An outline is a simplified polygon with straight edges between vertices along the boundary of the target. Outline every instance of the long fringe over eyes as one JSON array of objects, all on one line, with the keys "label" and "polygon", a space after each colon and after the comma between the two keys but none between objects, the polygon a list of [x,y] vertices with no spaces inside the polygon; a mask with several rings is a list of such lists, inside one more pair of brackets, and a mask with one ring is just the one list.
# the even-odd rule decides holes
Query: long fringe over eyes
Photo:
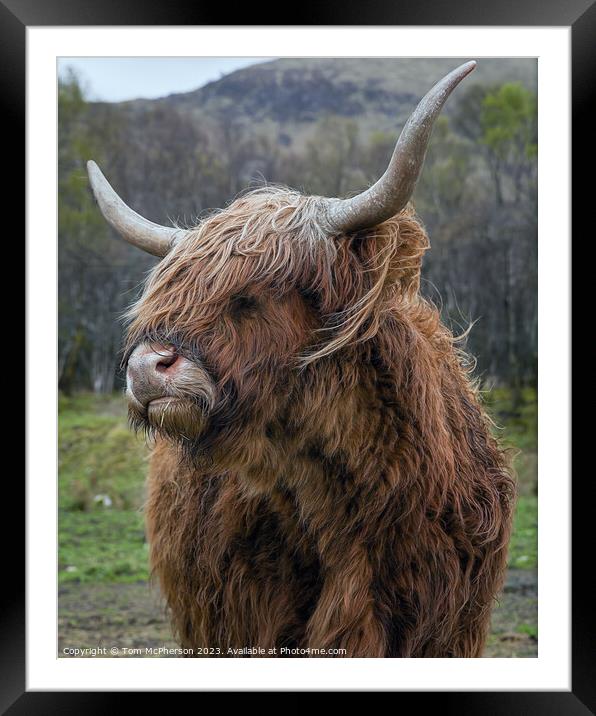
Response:
[{"label": "long fringe over eyes", "polygon": [[[208,330],[229,300],[245,291],[268,290],[279,297],[294,287],[320,295],[326,321],[315,349],[298,357],[298,364],[303,367],[348,345],[366,340],[375,334],[389,301],[394,301],[396,290],[412,299],[418,287],[417,278],[422,256],[429,244],[410,207],[373,231],[361,232],[349,237],[331,235],[322,219],[325,206],[324,200],[279,187],[265,187],[248,193],[206,219],[163,259],[149,276],[143,296],[126,314],[129,324],[127,351],[151,332],[192,336]],[[361,271],[352,271],[356,253]]]}]

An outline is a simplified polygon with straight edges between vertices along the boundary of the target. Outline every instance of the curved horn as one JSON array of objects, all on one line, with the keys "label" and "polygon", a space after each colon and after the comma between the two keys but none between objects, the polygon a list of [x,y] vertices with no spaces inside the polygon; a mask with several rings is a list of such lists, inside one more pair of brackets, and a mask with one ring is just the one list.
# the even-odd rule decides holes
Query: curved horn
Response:
[{"label": "curved horn", "polygon": [[179,241],[185,234],[184,230],[161,226],[146,219],[135,212],[123,202],[113,189],[97,165],[94,161],[88,161],[87,166],[88,173],[93,192],[103,215],[110,225],[128,242],[155,256],[164,257],[175,243]]},{"label": "curved horn", "polygon": [[353,198],[330,200],[328,216],[333,231],[342,232],[349,232],[374,226],[392,217],[404,208],[411,196],[420,173],[434,122],[452,91],[476,66],[476,61],[470,61],[455,69],[435,85],[422,99],[404,126],[387,169],[381,178],[371,187]]}]

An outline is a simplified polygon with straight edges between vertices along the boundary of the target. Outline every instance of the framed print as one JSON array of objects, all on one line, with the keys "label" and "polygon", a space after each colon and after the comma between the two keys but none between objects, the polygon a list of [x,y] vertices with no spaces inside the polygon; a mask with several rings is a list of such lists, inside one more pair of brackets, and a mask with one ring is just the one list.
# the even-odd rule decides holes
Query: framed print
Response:
[{"label": "framed print", "polygon": [[[588,713],[596,707],[592,682],[594,634],[581,551],[589,523],[584,484],[574,484],[572,512],[570,466],[571,142],[584,132],[593,78],[594,7],[532,8],[459,7],[446,19],[441,8],[405,9],[399,22],[385,9],[356,19],[322,7],[314,25],[219,24],[213,10],[122,4],[117,11],[98,6],[3,2],[5,117],[22,127],[16,108],[26,108],[27,381],[26,586],[3,611],[6,673],[2,696],[7,713],[51,712],[69,708],[108,708],[109,691],[401,691],[465,713]],[[572,206],[579,216],[586,206],[581,185]],[[587,152],[575,152],[574,172],[588,162]]]}]

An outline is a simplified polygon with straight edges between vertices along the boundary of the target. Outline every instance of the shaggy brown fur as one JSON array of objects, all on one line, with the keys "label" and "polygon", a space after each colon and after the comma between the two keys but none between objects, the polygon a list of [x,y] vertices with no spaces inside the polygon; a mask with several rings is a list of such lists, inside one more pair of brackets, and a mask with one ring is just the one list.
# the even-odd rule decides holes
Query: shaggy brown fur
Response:
[{"label": "shaggy brown fur", "polygon": [[317,218],[318,200],[281,189],[265,189],[245,196],[206,220],[153,270],[140,302],[131,310],[128,350],[143,340],[168,341],[207,370],[218,398],[198,439],[158,433],[151,461],[147,515],[152,567],[166,597],[177,638],[185,647],[240,648],[247,646],[327,649],[345,648],[350,657],[477,657],[483,650],[493,600],[503,581],[515,486],[451,334],[440,324],[438,311],[419,295],[420,264],[429,240],[410,208],[374,229],[347,236],[330,237]]}]

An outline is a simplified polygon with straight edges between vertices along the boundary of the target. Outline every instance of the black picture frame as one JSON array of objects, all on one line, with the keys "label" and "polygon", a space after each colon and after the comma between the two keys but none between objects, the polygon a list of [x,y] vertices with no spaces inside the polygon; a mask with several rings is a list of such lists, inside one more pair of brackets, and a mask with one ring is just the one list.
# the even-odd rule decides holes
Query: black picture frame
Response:
[{"label": "black picture frame", "polygon": [[[572,122],[574,142],[572,152],[574,194],[572,204],[574,229],[580,225],[593,226],[587,216],[593,202],[587,195],[594,183],[583,178],[593,175],[593,130],[589,104],[594,101],[596,82],[596,5],[593,0],[546,0],[519,0],[513,4],[480,0],[392,2],[385,0],[368,0],[364,8],[361,3],[346,4],[333,0],[310,7],[304,5],[292,6],[292,16],[272,22],[270,8],[246,3],[207,4],[177,0],[145,2],[129,0],[0,0],[0,97],[4,135],[15,152],[10,179],[2,193],[15,226],[12,236],[20,236],[23,214],[15,208],[26,205],[23,197],[24,165],[18,144],[25,146],[25,108],[26,30],[27,26],[144,25],[230,25],[229,18],[234,18],[234,25],[339,25],[570,26],[572,34]],[[572,688],[571,692],[447,692],[399,693],[400,700],[414,698],[417,708],[437,708],[441,713],[476,714],[530,714],[575,716],[596,713],[595,619],[590,584],[592,574],[581,553],[581,545],[593,543],[593,502],[589,498],[590,475],[574,484],[572,506],[572,537],[575,547],[572,557]],[[0,705],[3,713],[15,715],[118,712],[119,708],[138,710],[138,694],[99,692],[26,692],[25,671],[25,605],[24,532],[18,524],[5,530],[3,607],[0,613],[2,644],[0,651]],[[25,514],[16,507],[25,503],[23,485],[7,473],[3,483],[5,514]],[[161,696],[151,693],[152,708],[160,708]],[[581,429],[577,444],[590,444]],[[22,551],[15,547],[22,540]]]}]

